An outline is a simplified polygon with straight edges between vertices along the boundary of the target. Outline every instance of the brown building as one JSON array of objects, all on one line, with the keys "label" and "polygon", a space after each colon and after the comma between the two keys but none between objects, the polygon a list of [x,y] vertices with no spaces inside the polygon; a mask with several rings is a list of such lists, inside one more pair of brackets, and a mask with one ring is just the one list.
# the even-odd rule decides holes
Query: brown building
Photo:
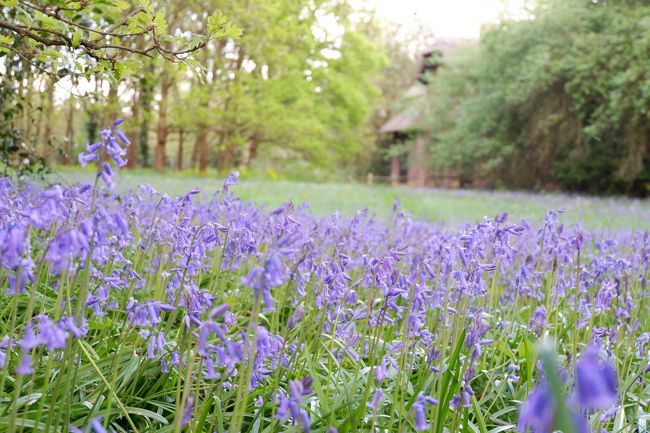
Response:
[{"label": "brown building", "polygon": [[[379,133],[388,135],[392,146],[404,146],[407,150],[406,158],[400,158],[395,151],[391,157],[390,172],[390,180],[392,185],[397,185],[405,181],[409,186],[420,187],[427,186],[460,187],[460,178],[452,173],[433,173],[431,168],[433,165],[427,148],[432,136],[426,127],[426,120],[430,115],[426,101],[427,97],[427,83],[436,72],[449,52],[460,45],[465,40],[439,39],[433,47],[422,55],[421,65],[412,85],[404,94],[400,102],[401,109],[380,128]],[[406,163],[406,167],[401,166]]]}]

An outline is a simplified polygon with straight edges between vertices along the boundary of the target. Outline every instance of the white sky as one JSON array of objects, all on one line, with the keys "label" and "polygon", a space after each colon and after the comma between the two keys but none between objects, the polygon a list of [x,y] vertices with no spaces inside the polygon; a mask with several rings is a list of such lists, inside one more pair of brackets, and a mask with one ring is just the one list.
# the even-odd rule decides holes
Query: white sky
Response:
[{"label": "white sky", "polygon": [[477,38],[480,33],[480,28],[483,23],[494,22],[505,12],[512,15],[521,15],[523,6],[527,0],[391,0],[366,0],[369,4],[374,6],[380,16],[391,21],[408,25],[418,21],[430,27],[436,37],[467,38]]}]

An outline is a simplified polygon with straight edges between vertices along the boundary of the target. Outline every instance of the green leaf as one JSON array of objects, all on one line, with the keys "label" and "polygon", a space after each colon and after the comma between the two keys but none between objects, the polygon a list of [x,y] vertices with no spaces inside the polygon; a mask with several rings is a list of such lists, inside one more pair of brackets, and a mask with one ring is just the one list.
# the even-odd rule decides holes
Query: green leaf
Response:
[{"label": "green leaf", "polygon": [[502,425],[490,430],[488,433],[499,433],[507,431],[512,430],[516,427],[515,426],[514,424],[510,424],[506,425]]},{"label": "green leaf", "polygon": [[216,32],[226,23],[226,19],[221,11],[217,10],[208,18],[207,22],[207,26],[208,32],[212,34]]},{"label": "green leaf", "polygon": [[159,33],[164,34],[168,33],[167,32],[167,24],[164,16],[161,11],[157,12],[153,21],[157,28]]},{"label": "green leaf", "polygon": [[243,33],[241,29],[230,22],[228,22],[226,18],[220,10],[216,10],[207,20],[207,27],[209,35],[214,38],[219,39],[226,37],[238,38]]},{"label": "green leaf", "polygon": [[41,52],[40,52],[37,57],[39,61],[44,62],[46,62],[52,60],[57,59],[61,57],[61,53],[58,52],[53,50],[45,50]]},{"label": "green leaf", "polygon": [[74,33],[72,37],[72,47],[76,49],[79,45],[81,40],[81,32],[78,28]]},{"label": "green leaf", "polygon": [[137,407],[125,406],[127,413],[142,416],[150,419],[155,420],[165,425],[169,423],[167,419],[160,415],[152,411],[142,408]]},{"label": "green leaf", "polygon": [[116,0],[111,2],[113,7],[115,7],[121,10],[125,10],[129,8],[130,6],[131,5],[127,2],[122,0]]},{"label": "green leaf", "polygon": [[13,45],[14,41],[12,37],[5,35],[0,34],[0,53],[5,52],[3,53],[7,53],[11,52],[9,46]]},{"label": "green leaf", "polygon": [[488,433],[486,423],[484,418],[482,414],[481,408],[477,400],[475,395],[471,395],[471,402],[473,410],[473,413],[477,422],[478,426],[477,426],[480,433]]}]

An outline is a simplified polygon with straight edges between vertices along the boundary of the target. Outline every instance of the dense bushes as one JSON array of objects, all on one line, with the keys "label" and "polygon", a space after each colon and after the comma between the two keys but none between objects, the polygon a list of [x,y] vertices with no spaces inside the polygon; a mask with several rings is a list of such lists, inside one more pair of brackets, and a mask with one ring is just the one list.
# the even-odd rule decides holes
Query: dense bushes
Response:
[{"label": "dense bushes", "polygon": [[647,60],[650,53],[650,6],[637,2],[595,3],[583,0],[559,1],[539,1],[527,20],[506,20],[484,33],[479,46],[466,47],[458,52],[431,84],[431,100],[436,113],[429,123],[437,139],[431,145],[437,167],[469,167],[473,177],[485,178],[493,185],[502,184],[517,188],[542,188],[557,187],[594,193],[624,193],[648,195],[650,182],[650,65]]}]

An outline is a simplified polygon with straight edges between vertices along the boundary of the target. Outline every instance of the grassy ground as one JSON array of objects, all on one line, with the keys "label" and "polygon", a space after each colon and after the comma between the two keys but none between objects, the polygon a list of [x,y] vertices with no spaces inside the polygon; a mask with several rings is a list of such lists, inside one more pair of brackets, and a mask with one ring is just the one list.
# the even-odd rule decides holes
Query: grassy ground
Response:
[{"label": "grassy ground", "polygon": [[[324,184],[286,181],[250,180],[242,177],[236,191],[238,196],[264,206],[275,207],[291,199],[297,205],[307,203],[315,214],[328,214],[338,211],[348,215],[365,208],[379,217],[388,215],[396,199],[400,199],[401,207],[418,219],[455,224],[477,221],[507,211],[514,222],[524,217],[535,223],[541,221],[549,209],[564,209],[563,221],[568,224],[581,224],[590,229],[602,228],[607,229],[624,228],[650,230],[650,200],[619,198],[606,198],[561,194],[539,194],[516,192],[490,192],[486,191],[398,188],[381,185],[370,186],[354,183],[341,184],[331,183]],[[200,177],[172,172],[161,174],[149,171],[128,172],[122,170],[117,181],[121,188],[132,188],[142,183],[149,183],[158,189],[172,195],[180,195],[195,187],[199,187],[203,193],[209,193],[221,187],[222,179],[215,177]],[[53,176],[55,180],[68,182],[87,181],[92,180],[93,172],[76,169],[65,169],[59,168]]]}]

